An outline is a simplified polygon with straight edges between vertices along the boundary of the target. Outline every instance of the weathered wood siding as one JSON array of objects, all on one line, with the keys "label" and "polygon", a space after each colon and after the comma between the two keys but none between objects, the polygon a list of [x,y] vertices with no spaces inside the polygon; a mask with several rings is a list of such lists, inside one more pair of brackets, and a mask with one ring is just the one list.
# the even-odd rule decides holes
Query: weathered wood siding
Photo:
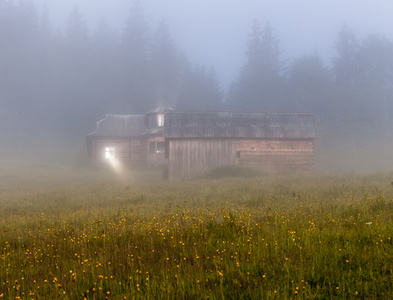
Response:
[{"label": "weathered wood siding", "polygon": [[168,178],[189,178],[196,175],[204,173],[211,169],[227,165],[232,165],[236,164],[236,145],[235,141],[227,139],[175,139],[168,141],[168,158],[169,162],[168,169]]},{"label": "weathered wood siding", "polygon": [[148,166],[150,167],[154,167],[158,166],[165,165],[167,164],[167,160],[165,157],[165,139],[161,136],[154,136],[156,137],[152,137],[148,138],[147,143],[147,158]]},{"label": "weathered wood siding", "polygon": [[146,155],[147,151],[146,141],[142,139],[130,138],[105,138],[101,137],[92,140],[91,148],[92,162],[99,164],[107,163],[107,159],[105,157],[105,148],[109,147],[114,148],[114,154],[116,159],[124,164],[124,165],[132,167],[144,167],[147,163],[147,159]]},{"label": "weathered wood siding", "polygon": [[242,167],[253,168],[257,168],[263,172],[272,173],[282,173],[295,172],[302,173],[312,171],[314,161],[313,144],[313,140],[238,140],[236,144],[237,158],[237,165]]},{"label": "weathered wood siding", "polygon": [[232,165],[250,168],[257,168],[263,172],[272,173],[303,172],[310,172],[313,168],[313,140],[269,140],[247,139],[169,139],[167,148],[169,161],[168,170],[168,178],[189,178],[196,175],[201,174],[215,168],[228,165]]}]

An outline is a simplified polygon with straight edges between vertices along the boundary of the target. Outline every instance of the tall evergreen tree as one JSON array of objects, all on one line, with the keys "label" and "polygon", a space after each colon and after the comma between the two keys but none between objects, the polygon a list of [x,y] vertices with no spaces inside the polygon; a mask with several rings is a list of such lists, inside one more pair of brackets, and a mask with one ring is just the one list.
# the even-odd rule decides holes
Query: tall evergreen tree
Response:
[{"label": "tall evergreen tree", "polygon": [[335,76],[335,81],[339,84],[347,85],[350,84],[354,84],[357,82],[359,73],[359,62],[358,58],[359,52],[359,43],[356,35],[353,30],[349,28],[344,24],[338,35],[335,46],[336,51],[336,55],[333,59],[333,72]]},{"label": "tall evergreen tree", "polygon": [[35,58],[38,50],[37,44],[38,30],[38,24],[36,11],[34,5],[29,2],[22,1],[17,4],[5,3],[0,11],[0,93],[3,93],[9,100],[9,104],[16,109],[26,109],[26,111],[34,107],[35,93],[35,87],[34,80],[37,79],[34,73],[36,69],[35,66],[36,62]]},{"label": "tall evergreen tree", "polygon": [[92,46],[92,58],[93,62],[92,66],[91,75],[92,83],[94,87],[93,91],[93,96],[95,100],[95,107],[94,114],[96,119],[100,118],[107,113],[116,111],[117,102],[112,100],[119,96],[117,90],[118,88],[119,74],[116,62],[119,44],[119,37],[117,31],[109,26],[105,19],[101,19],[98,25],[92,34],[91,40]]},{"label": "tall evergreen tree", "polygon": [[354,31],[344,25],[339,32],[335,45],[336,55],[333,59],[332,73],[333,71],[335,85],[334,94],[331,101],[334,108],[337,119],[342,121],[334,122],[339,126],[340,122],[348,122],[348,124],[340,124],[344,126],[345,130],[355,130],[354,128],[355,121],[358,115],[364,113],[364,108],[362,107],[360,77],[359,52],[359,42]]},{"label": "tall evergreen tree", "polygon": [[110,27],[105,18],[101,18],[95,30],[93,31],[91,39],[93,49],[96,54],[101,56],[102,58],[106,56],[108,59],[112,59],[115,54],[115,50],[119,45],[119,39],[118,32],[114,29]]},{"label": "tall evergreen tree", "polygon": [[359,66],[361,78],[364,83],[369,82],[377,85],[383,88],[393,88],[393,43],[383,36],[375,34],[370,34],[367,38],[362,41],[359,50]]},{"label": "tall evergreen tree", "polygon": [[[41,120],[48,119],[49,111],[55,111],[57,103],[54,99],[57,99],[58,95],[55,90],[59,87],[58,80],[58,70],[57,66],[59,62],[59,52],[49,18],[49,14],[46,4],[41,9],[38,18],[38,33],[37,40],[38,47],[34,57],[35,62],[36,86],[39,91],[39,99],[37,107],[38,109],[37,113],[40,117]],[[44,126],[49,127],[46,122]],[[57,120],[54,117],[51,121]],[[62,54],[60,58],[64,58]]]},{"label": "tall evergreen tree", "polygon": [[393,140],[390,134],[392,126],[389,116],[392,111],[388,99],[391,94],[388,90],[391,71],[391,57],[392,50],[391,43],[378,35],[371,35],[365,39],[361,40],[357,38],[355,32],[344,25],[339,33],[335,46],[336,55],[333,59],[333,72],[335,79],[335,83],[332,96],[329,102],[330,111],[328,112],[330,123],[326,127],[326,131],[331,134],[323,138],[331,145],[336,145],[340,151],[340,155],[345,156],[345,162],[354,165],[361,165],[370,158],[368,154],[373,153],[373,157],[378,156],[382,157]]},{"label": "tall evergreen tree", "polygon": [[74,63],[74,66],[82,68],[85,67],[83,63],[88,63],[91,51],[90,38],[88,30],[83,16],[78,7],[76,6],[73,10],[68,19],[67,25],[65,31],[65,48],[67,52],[70,57],[70,63]]},{"label": "tall evergreen tree", "polygon": [[[83,16],[76,5],[69,16],[64,38],[62,42],[62,59],[59,65],[63,83],[58,90],[62,92],[58,96],[59,101],[58,108],[61,113],[61,118],[59,118],[59,130],[68,131],[73,134],[85,130],[87,124],[94,121],[89,116],[91,109],[94,105],[94,99],[91,94],[95,87],[92,79],[94,74],[91,73],[93,64],[92,57],[92,52],[90,36]],[[71,125],[69,122],[71,116],[74,120]],[[78,115],[74,115],[77,110]]]},{"label": "tall evergreen tree", "polygon": [[194,67],[185,72],[179,96],[179,100],[176,107],[181,110],[197,110],[204,111],[217,110],[221,109],[222,103],[222,95],[217,77],[213,66],[207,73],[204,66],[196,65]]},{"label": "tall evergreen tree", "polygon": [[151,41],[150,30],[144,14],[141,2],[135,1],[131,10],[121,39],[119,61],[119,92],[119,98],[120,102],[118,106],[123,113],[143,113],[149,110],[154,104],[154,93],[151,88],[152,84],[152,75],[150,71],[150,49]]},{"label": "tall evergreen tree", "polygon": [[205,88],[205,93],[206,97],[203,99],[207,99],[206,103],[201,106],[206,108],[203,110],[222,110],[223,106],[223,93],[221,87],[219,78],[214,67],[212,66],[211,66],[208,71],[206,75]]},{"label": "tall evergreen tree", "polygon": [[151,59],[151,70],[153,75],[156,105],[163,104],[175,107],[183,74],[187,66],[185,66],[189,63],[183,60],[183,56],[177,48],[176,45],[170,35],[168,26],[165,20],[161,20],[157,29],[152,38]]},{"label": "tall evergreen tree", "polygon": [[367,111],[367,115],[371,122],[386,136],[393,128],[393,123],[390,116],[393,112],[393,43],[383,36],[375,34],[370,34],[366,39],[362,40],[359,51],[360,79],[361,99]]},{"label": "tall evergreen tree", "polygon": [[316,52],[309,55],[305,55],[295,60],[290,66],[288,74],[289,88],[292,104],[290,108],[295,111],[309,111],[317,114],[321,116],[327,113],[329,108],[328,106],[331,95],[332,83],[331,72],[324,64],[320,56]]},{"label": "tall evergreen tree", "polygon": [[262,110],[266,111],[283,109],[284,103],[285,78],[283,74],[285,63],[280,57],[282,53],[279,47],[279,40],[273,33],[272,27],[267,23],[261,32],[258,22],[254,22],[251,35],[248,44],[248,49],[246,53],[246,62],[240,71],[238,77],[231,85],[228,97],[228,104],[231,109],[251,111],[256,110]]}]

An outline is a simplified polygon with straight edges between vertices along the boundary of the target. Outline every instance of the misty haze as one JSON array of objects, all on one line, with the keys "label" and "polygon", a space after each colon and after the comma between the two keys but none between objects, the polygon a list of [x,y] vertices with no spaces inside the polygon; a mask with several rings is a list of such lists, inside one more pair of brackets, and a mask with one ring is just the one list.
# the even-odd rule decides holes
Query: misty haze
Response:
[{"label": "misty haze", "polygon": [[0,299],[295,299],[393,299],[393,117],[393,2],[389,0],[332,0],[326,1],[188,0],[0,0]]},{"label": "misty haze", "polygon": [[[151,1],[104,3],[98,4],[86,2],[64,3],[60,1],[48,3],[24,1],[2,1],[0,8],[1,70],[1,146],[2,160],[27,161],[74,165],[88,164],[84,137],[95,130],[96,123],[108,114],[143,114],[160,105],[167,105],[181,111],[309,112],[314,113],[318,134],[315,146],[315,170],[340,172],[389,170],[393,166],[389,151],[392,147],[392,70],[393,66],[391,32],[387,31],[386,11],[392,7],[382,0],[369,8],[362,2],[353,3],[351,15],[347,2],[341,10],[334,3],[321,5],[331,16],[318,16],[325,21],[331,19],[329,31],[326,24],[306,24],[314,30],[303,31],[305,24],[298,19],[299,32],[290,31],[285,25],[295,27],[296,15],[308,17],[310,22],[317,22],[317,6],[300,1],[298,7],[286,3],[271,5],[255,4],[248,0],[245,5],[231,4],[227,8],[237,8],[242,19],[238,27],[234,21],[235,12],[217,13],[217,8],[226,8],[220,1],[213,5],[201,1],[198,7],[185,6],[172,1],[158,5]],[[365,13],[365,8],[381,18],[376,24],[359,23],[356,13]],[[253,14],[245,8],[254,5],[261,10]],[[207,25],[213,28],[219,36],[211,37]],[[361,29],[352,27],[351,20]],[[228,21],[226,36],[223,29]],[[190,23],[187,17],[184,13],[190,13]]]}]

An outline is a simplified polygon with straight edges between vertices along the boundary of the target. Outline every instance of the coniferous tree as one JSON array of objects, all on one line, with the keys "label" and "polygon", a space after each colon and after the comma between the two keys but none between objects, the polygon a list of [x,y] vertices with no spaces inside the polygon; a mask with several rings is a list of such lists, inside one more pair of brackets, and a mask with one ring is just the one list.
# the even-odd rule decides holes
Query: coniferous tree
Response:
[{"label": "coniferous tree", "polygon": [[393,87],[393,43],[383,36],[375,34],[370,34],[366,39],[362,40],[359,51],[359,66],[361,79],[362,83],[366,83],[374,85],[383,89],[389,89]]},{"label": "coniferous tree", "polygon": [[310,55],[306,55],[294,60],[289,69],[288,75],[289,91],[292,99],[292,104],[291,108],[295,111],[309,111],[321,115],[325,115],[329,109],[328,105],[331,95],[332,83],[331,72],[324,64],[320,56],[316,52]]},{"label": "coniferous tree", "polygon": [[17,4],[5,3],[0,11],[0,92],[6,98],[10,108],[17,110],[20,112],[34,108],[36,99],[36,86],[33,82],[37,79],[34,72],[36,71],[36,63],[35,56],[37,55],[38,47],[37,41],[38,35],[38,25],[37,16],[34,5],[31,3],[23,1]]},{"label": "coniferous tree", "polygon": [[133,5],[121,38],[119,60],[118,64],[119,72],[119,84],[118,88],[120,92],[118,96],[120,102],[118,106],[123,113],[143,113],[151,109],[154,104],[154,93],[151,88],[152,80],[152,75],[150,71],[150,49],[151,41],[150,30],[144,14],[141,2],[136,1]]},{"label": "coniferous tree", "polygon": [[[325,131],[331,133],[323,139],[330,145],[334,145],[341,150],[335,154],[345,156],[344,162],[352,167],[366,165],[365,161],[376,156],[383,157],[389,147],[389,141],[393,141],[393,137],[388,137],[392,127],[389,116],[392,111],[389,99],[389,87],[391,83],[392,59],[392,44],[382,37],[373,34],[364,39],[358,39],[354,31],[344,25],[339,34],[335,45],[336,55],[333,59],[334,86],[332,90],[332,96],[329,102],[330,109],[327,119],[331,123],[326,125]],[[373,147],[378,144],[377,148]]]},{"label": "coniferous tree", "polygon": [[214,67],[212,66],[211,66],[208,71],[205,78],[206,78],[205,85],[205,99],[207,100],[205,106],[204,104],[206,110],[222,110],[223,108],[223,93],[221,87],[219,78]]},{"label": "coniferous tree", "polygon": [[393,127],[393,124],[390,117],[393,111],[393,43],[382,36],[375,34],[371,34],[365,39],[361,41],[359,50],[360,80],[359,89],[361,89],[361,101],[366,111],[365,115],[369,120],[371,125],[375,126],[375,130],[387,136]]},{"label": "coniferous tree", "polygon": [[151,69],[153,76],[153,84],[155,91],[154,98],[155,96],[156,105],[168,105],[173,107],[176,105],[176,101],[178,97],[180,85],[181,84],[184,71],[187,67],[188,62],[183,60],[183,56],[177,48],[173,40],[170,35],[168,26],[164,19],[162,20],[159,25],[152,39],[151,58]]},{"label": "coniferous tree", "polygon": [[118,88],[119,74],[116,62],[119,44],[119,37],[117,31],[111,28],[105,19],[101,19],[98,25],[92,34],[91,40],[92,46],[92,65],[91,76],[93,87],[94,87],[92,92],[95,101],[94,106],[95,108],[94,113],[96,121],[108,112],[115,112],[118,102],[114,101],[119,95],[117,91]]},{"label": "coniferous tree", "polygon": [[207,73],[204,66],[196,65],[184,73],[184,78],[179,97],[179,101],[176,107],[181,110],[204,111],[219,110],[222,105],[222,94],[219,86],[219,82],[213,66]]},{"label": "coniferous tree", "polygon": [[[77,138],[82,139],[86,133],[93,131],[97,120],[107,113],[143,113],[162,103],[189,109],[207,110],[214,109],[220,104],[221,98],[218,79],[214,71],[206,72],[202,66],[197,68],[192,67],[185,54],[178,50],[170,35],[167,25],[162,22],[151,40],[149,28],[140,3],[136,2],[131,11],[124,30],[119,37],[103,20],[94,32],[90,34],[82,14],[76,6],[70,14],[65,29],[54,31],[49,19],[50,11],[44,6],[38,15],[30,1],[16,2],[0,0],[0,102],[3,109],[0,112],[1,127],[6,128],[12,124],[14,138],[19,129],[20,140],[25,141],[27,136],[34,136],[30,141],[38,144],[23,147],[40,148],[47,139],[46,145],[56,146],[62,141],[67,144]],[[66,148],[71,148],[73,144],[68,144]],[[3,142],[5,136],[1,134]]]},{"label": "coniferous tree", "polygon": [[77,70],[82,71],[89,67],[90,61],[91,46],[89,33],[83,16],[79,11],[78,7],[76,6],[70,15],[68,19],[67,26],[65,30],[65,42],[64,44],[68,60],[67,63],[71,64],[71,66]]},{"label": "coniferous tree", "polygon": [[334,95],[331,100],[331,106],[335,109],[331,114],[332,121],[333,119],[336,127],[341,126],[343,132],[348,131],[352,136],[358,126],[354,124],[357,122],[358,116],[365,113],[361,98],[360,72],[359,57],[359,42],[354,31],[344,25],[338,34],[338,35],[335,45],[336,55],[333,59],[332,73],[333,71],[335,85],[334,90]]},{"label": "coniferous tree", "polygon": [[[93,64],[91,52],[92,52],[90,36],[83,16],[76,6],[69,16],[62,44],[61,54],[62,58],[59,64],[60,70],[60,76],[62,76],[63,82],[58,90],[62,92],[58,96],[60,103],[58,103],[58,111],[62,113],[59,119],[59,129],[65,131],[75,134],[86,128],[88,122],[94,122],[89,116],[92,107],[94,107],[94,100],[92,96],[92,92],[95,88],[91,80],[93,75],[91,72]],[[69,118],[73,118],[74,122],[69,123]]]},{"label": "coniferous tree", "polygon": [[347,85],[354,85],[358,80],[359,70],[359,43],[356,35],[353,30],[344,25],[341,29],[338,35],[335,46],[336,51],[336,55],[333,59],[333,73],[335,76],[335,80],[338,84]]},{"label": "coniferous tree", "polygon": [[261,32],[258,22],[254,22],[251,35],[248,44],[248,49],[246,55],[247,61],[240,71],[238,77],[232,84],[229,91],[228,100],[228,104],[230,108],[238,110],[252,111],[256,110],[261,111],[282,110],[284,105],[285,80],[283,73],[285,66],[285,61],[281,60],[281,51],[279,47],[279,40],[273,33],[272,27],[267,23]]}]

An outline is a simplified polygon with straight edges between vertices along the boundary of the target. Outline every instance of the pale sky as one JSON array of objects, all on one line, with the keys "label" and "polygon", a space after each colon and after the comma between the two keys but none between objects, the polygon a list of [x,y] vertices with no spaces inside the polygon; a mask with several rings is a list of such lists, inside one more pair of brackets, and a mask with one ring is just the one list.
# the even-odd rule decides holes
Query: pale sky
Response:
[{"label": "pale sky", "polygon": [[[282,58],[291,60],[316,51],[321,55],[328,65],[334,53],[334,45],[338,32],[344,23],[355,31],[359,37],[364,37],[371,33],[383,34],[389,39],[393,40],[393,0],[272,0],[268,1],[262,0],[140,0],[144,4],[145,12],[153,31],[160,19],[165,18],[169,26],[172,36],[179,48],[185,52],[191,62],[202,64],[215,67],[224,88],[233,80],[244,61],[247,42],[253,20],[257,20],[262,27],[266,22],[270,23],[281,42]],[[53,25],[63,27],[73,7],[77,4],[91,30],[95,28],[100,18],[105,17],[110,26],[118,28],[121,32],[133,1],[131,0],[34,0],[39,10],[42,3],[46,2],[51,16]]]}]

